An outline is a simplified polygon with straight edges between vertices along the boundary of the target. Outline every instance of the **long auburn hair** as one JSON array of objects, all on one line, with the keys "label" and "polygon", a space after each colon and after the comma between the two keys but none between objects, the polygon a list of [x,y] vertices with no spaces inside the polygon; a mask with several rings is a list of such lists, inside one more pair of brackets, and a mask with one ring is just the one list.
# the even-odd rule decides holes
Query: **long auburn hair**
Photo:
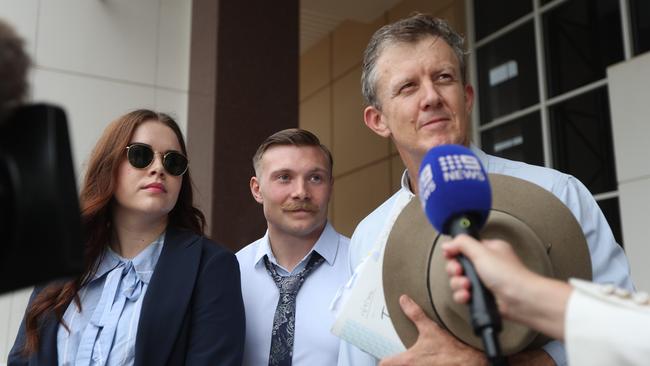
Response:
[{"label": "long auburn hair", "polygon": [[[140,109],[122,116],[109,124],[98,141],[90,157],[83,185],[80,194],[81,218],[83,229],[84,253],[84,271],[78,278],[65,282],[52,283],[42,290],[32,303],[25,316],[26,338],[23,352],[28,355],[39,350],[39,325],[52,314],[67,328],[62,319],[65,311],[70,303],[74,300],[77,306],[81,307],[78,292],[94,275],[112,234],[112,210],[118,167],[126,157],[126,149],[137,127],[146,121],[157,121],[171,128],[177,137],[183,154],[187,156],[186,146],[179,125],[168,115],[145,109]],[[184,174],[177,202],[168,215],[168,226],[189,230],[202,235],[205,225],[205,218],[202,212],[193,205],[193,187],[189,168]]]}]

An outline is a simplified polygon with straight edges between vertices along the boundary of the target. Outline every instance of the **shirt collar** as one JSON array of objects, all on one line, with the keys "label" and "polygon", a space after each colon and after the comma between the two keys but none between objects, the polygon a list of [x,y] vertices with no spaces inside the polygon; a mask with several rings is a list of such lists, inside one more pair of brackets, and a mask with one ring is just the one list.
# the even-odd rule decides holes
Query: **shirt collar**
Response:
[{"label": "shirt collar", "polygon": [[[315,251],[321,255],[329,265],[333,265],[339,248],[339,236],[328,221],[323,231],[314,246],[301,261],[305,261],[310,255],[312,251]],[[268,256],[271,263],[278,264],[273,254],[268,237],[268,229],[260,241],[254,258],[254,266],[260,265],[264,256]]]},{"label": "shirt collar", "polygon": [[410,185],[410,180],[407,169],[405,169],[402,175],[401,182],[401,186],[402,190],[409,194],[410,198],[411,197],[415,195],[411,190]]},{"label": "shirt collar", "polygon": [[338,235],[329,222],[327,222],[325,227],[321,235],[318,240],[315,244],[313,250],[320,254],[325,260],[329,265],[333,265],[338,251],[339,243],[339,237]]},{"label": "shirt collar", "polygon": [[141,252],[132,259],[123,258],[116,253],[108,246],[105,251],[103,257],[91,282],[101,277],[116,267],[122,262],[132,262],[138,276],[143,282],[148,283],[152,275],[163,248],[165,236],[165,231],[158,238],[151,243]]},{"label": "shirt collar", "polygon": [[275,258],[272,252],[268,238],[268,229],[267,229],[264,236],[260,239],[258,247],[254,257],[254,266],[258,266],[264,256],[268,256],[270,260],[274,263],[276,263]]},{"label": "shirt collar", "polygon": [[488,164],[489,162],[488,155],[475,145],[472,143],[471,145],[470,143],[470,148],[474,154],[478,157],[487,173],[488,170]]}]

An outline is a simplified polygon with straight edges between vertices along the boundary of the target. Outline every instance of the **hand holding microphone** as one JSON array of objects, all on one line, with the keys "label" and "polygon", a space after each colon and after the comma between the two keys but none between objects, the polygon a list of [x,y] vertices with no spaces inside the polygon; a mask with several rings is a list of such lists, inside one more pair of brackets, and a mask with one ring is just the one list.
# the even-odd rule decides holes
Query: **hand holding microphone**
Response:
[{"label": "hand holding microphone", "polygon": [[[419,196],[428,219],[440,233],[454,237],[461,234],[467,234],[479,240],[478,233],[487,220],[491,206],[491,190],[486,173],[477,157],[466,147],[455,145],[442,145],[431,149],[425,156],[420,167],[419,182]],[[465,256],[459,255],[458,260],[471,284],[472,290],[469,304],[472,326],[476,335],[481,337],[489,361],[494,365],[507,365],[506,359],[502,356],[498,338],[501,327],[501,320],[492,293],[484,287],[473,265]]]},{"label": "hand holding microphone", "polygon": [[446,270],[450,278],[450,286],[453,292],[454,301],[461,303],[466,303],[470,300],[472,289],[468,279],[462,271],[460,263],[455,259],[459,255],[465,255],[471,260],[484,284],[492,291],[497,300],[499,310],[503,317],[522,324],[539,331],[555,339],[564,340],[564,320],[568,299],[572,291],[571,286],[563,282],[541,276],[529,270],[523,263],[514,251],[510,244],[502,240],[484,240],[479,242],[469,236],[458,236],[454,240],[442,244],[443,253],[448,260]]},{"label": "hand holding microphone", "polygon": [[520,292],[520,287],[532,284],[536,275],[526,268],[513,249],[507,242],[500,240],[484,240],[480,242],[470,237],[461,235],[450,241],[442,244],[443,253],[447,260],[446,270],[450,278],[450,286],[453,292],[454,301],[458,303],[468,303],[471,298],[471,285],[469,280],[463,272],[462,266],[457,259],[458,255],[463,255],[471,261],[483,283],[495,295],[500,314],[507,319],[517,320],[516,302],[512,302],[512,297]]}]

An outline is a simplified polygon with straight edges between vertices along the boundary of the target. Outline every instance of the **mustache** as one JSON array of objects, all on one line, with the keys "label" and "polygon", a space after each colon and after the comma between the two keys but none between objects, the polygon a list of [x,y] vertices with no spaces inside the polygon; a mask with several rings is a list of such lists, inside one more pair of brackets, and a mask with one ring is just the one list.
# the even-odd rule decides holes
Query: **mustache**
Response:
[{"label": "mustache", "polygon": [[288,202],[282,205],[283,210],[293,211],[302,210],[307,211],[311,211],[313,212],[318,210],[318,206],[310,202]]}]

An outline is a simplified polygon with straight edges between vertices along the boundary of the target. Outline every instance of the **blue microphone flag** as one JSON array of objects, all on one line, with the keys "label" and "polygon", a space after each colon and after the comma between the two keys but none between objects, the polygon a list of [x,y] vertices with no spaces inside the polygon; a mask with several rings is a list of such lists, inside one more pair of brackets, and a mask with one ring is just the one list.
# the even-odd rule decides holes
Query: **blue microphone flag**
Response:
[{"label": "blue microphone flag", "polygon": [[482,227],[487,219],[492,203],[491,190],[487,174],[477,156],[468,148],[458,145],[440,145],[429,150],[425,156],[420,167],[419,178],[419,197],[427,217],[436,230],[444,234],[449,234],[447,226],[450,220],[459,215],[466,214],[473,214],[477,219],[478,227]]}]

